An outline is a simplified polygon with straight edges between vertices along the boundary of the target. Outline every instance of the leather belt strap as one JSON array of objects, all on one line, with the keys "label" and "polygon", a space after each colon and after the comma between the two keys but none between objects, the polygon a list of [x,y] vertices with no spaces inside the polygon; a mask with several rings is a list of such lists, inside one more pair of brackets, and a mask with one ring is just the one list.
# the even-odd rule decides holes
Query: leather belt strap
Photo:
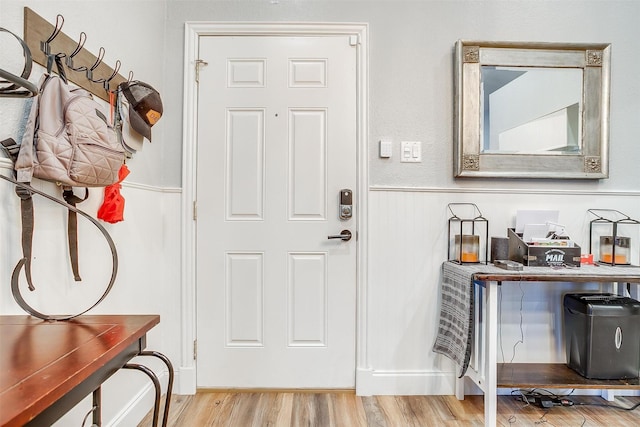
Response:
[{"label": "leather belt strap", "polygon": [[[32,59],[30,50],[24,40],[23,40],[18,36],[14,33],[4,28],[0,27],[0,31],[9,33],[15,37],[19,42],[23,48],[23,52],[25,63],[20,77],[26,80],[30,75],[32,67]],[[0,87],[0,94],[20,95],[27,94],[29,91],[15,91],[22,88],[16,84],[12,84],[8,86]],[[8,81],[4,80],[0,80],[0,83],[11,83]]]},{"label": "leather belt strap", "polygon": [[[76,212],[72,210],[68,210],[67,228],[69,252],[72,269],[75,281],[80,281],[82,280],[79,274],[78,259],[77,223],[77,217]],[[89,194],[87,189],[85,187],[85,195],[83,199],[74,195],[73,191],[69,186],[63,189],[63,198],[68,204],[74,207],[79,203],[86,200]]]},{"label": "leather belt strap", "polygon": [[[111,252],[112,258],[112,269],[110,279],[103,293],[95,303],[85,310],[77,314],[65,315],[50,315],[42,313],[30,306],[24,299],[21,294],[19,286],[19,278],[21,269],[24,267],[28,282],[30,281],[30,260],[31,256],[29,251],[29,259],[25,255],[18,262],[12,273],[11,282],[11,286],[12,294],[15,300],[22,309],[28,313],[43,320],[68,320],[86,313],[95,307],[104,300],[111,290],[115,282],[118,268],[118,259],[116,247],[111,237],[107,231],[95,218],[83,211],[71,205],[48,194],[34,188],[28,184],[20,182],[11,177],[0,174],[0,178],[5,180],[11,182],[21,189],[20,192],[25,192],[29,194],[28,200],[31,200],[31,208],[32,204],[31,194],[37,194],[48,199],[85,218],[95,225],[103,235],[106,240]],[[30,289],[34,285],[30,284]],[[27,206],[30,202],[26,202]]]},{"label": "leather belt strap", "polygon": [[16,187],[16,193],[21,200],[22,241],[23,258],[25,261],[25,273],[28,286],[30,291],[34,291],[35,288],[32,282],[31,270],[32,248],[32,242],[34,227],[34,213],[32,196],[30,190],[20,187]]}]

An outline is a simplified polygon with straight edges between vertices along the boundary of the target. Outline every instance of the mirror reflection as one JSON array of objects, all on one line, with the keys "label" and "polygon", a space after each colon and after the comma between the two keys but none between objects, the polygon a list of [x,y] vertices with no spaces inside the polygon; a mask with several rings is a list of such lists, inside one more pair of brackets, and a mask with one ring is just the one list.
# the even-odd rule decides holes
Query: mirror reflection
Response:
[{"label": "mirror reflection", "polygon": [[482,129],[480,133],[482,152],[496,154],[542,154],[549,155],[580,154],[582,150],[581,142],[583,101],[582,103],[583,69],[577,68],[514,67],[482,65],[481,70],[480,101],[481,123]]}]

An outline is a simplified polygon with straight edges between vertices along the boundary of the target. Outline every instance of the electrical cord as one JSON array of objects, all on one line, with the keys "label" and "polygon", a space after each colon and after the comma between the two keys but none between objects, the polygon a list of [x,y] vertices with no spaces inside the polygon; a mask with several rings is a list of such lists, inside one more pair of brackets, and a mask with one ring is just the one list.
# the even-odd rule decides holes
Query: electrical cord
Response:
[{"label": "electrical cord", "polygon": [[638,403],[631,407],[625,407],[618,405],[607,404],[591,403],[577,403],[574,405],[579,406],[590,406],[607,407],[620,410],[628,411],[632,411],[640,407],[640,402],[638,402]]},{"label": "electrical cord", "polygon": [[628,411],[632,411],[640,407],[640,402],[630,407],[627,407],[605,403],[601,404],[602,403],[575,402],[568,398],[575,390],[574,388],[570,393],[563,395],[556,394],[544,389],[532,389],[528,390],[524,389],[518,389],[511,392],[512,396],[517,400],[525,402],[528,405],[534,404],[543,408],[550,408],[554,406],[586,406],[607,407],[620,410]]},{"label": "electrical cord", "polygon": [[[525,293],[522,287],[522,280],[518,281],[519,288],[521,292],[519,314],[520,318],[519,323],[520,339],[515,342],[512,349],[512,355],[510,360],[508,363],[512,363],[515,359],[516,351],[516,347],[520,344],[524,344],[523,319],[523,304]],[[498,332],[499,336],[499,342],[502,359],[503,363],[506,363],[502,341],[502,287],[500,287],[498,295],[499,301],[499,328]]]},{"label": "electrical cord", "polygon": [[[99,407],[94,405],[87,413],[83,419],[81,427],[84,427],[87,420],[88,420],[89,416],[93,414],[98,408]],[[90,427],[96,427],[96,425],[92,423]]]},{"label": "electrical cord", "polygon": [[[524,291],[522,288],[522,278],[518,282],[519,288],[521,292],[520,305],[520,312],[519,310],[520,318],[519,328],[520,332],[520,339],[515,343],[513,347],[511,360],[509,362],[510,365],[514,361],[518,344],[524,343],[523,320],[523,309]],[[499,339],[500,349],[502,356],[503,363],[506,363],[502,341],[502,287],[500,287],[498,295],[499,297]],[[508,421],[511,425],[518,421],[514,412],[508,419]],[[510,366],[510,375],[513,380],[514,371],[513,366]]]},{"label": "electrical cord", "polygon": [[[521,389],[511,390],[511,395],[517,400],[525,403],[524,407],[531,405],[535,405],[547,410],[535,424],[546,424],[548,421],[545,417],[549,410],[555,406],[573,407],[576,406],[586,406],[607,407],[619,410],[632,411],[640,407],[640,402],[631,407],[624,407],[619,405],[591,403],[575,402],[567,397],[574,393],[575,389],[572,389],[568,394],[562,395],[555,394],[545,389],[533,389],[529,390]],[[524,343],[523,324],[523,309],[524,291],[522,288],[522,282],[520,279],[519,286],[521,292],[520,307],[520,339],[513,346],[513,351],[510,363],[515,359],[516,351],[518,344]],[[502,288],[500,288],[498,293],[499,313],[499,327],[498,334],[500,350],[503,362],[506,363],[502,339]],[[518,422],[515,413],[508,417],[509,425]],[[586,421],[583,415],[583,421],[581,427],[585,425]]]},{"label": "electrical cord", "polygon": [[512,390],[511,394],[518,393],[518,395],[514,396],[516,400],[522,401],[529,405],[533,404],[541,407],[564,406],[572,406],[573,402],[566,398],[570,393],[567,395],[561,396],[544,389],[531,389],[529,390],[523,389]]}]

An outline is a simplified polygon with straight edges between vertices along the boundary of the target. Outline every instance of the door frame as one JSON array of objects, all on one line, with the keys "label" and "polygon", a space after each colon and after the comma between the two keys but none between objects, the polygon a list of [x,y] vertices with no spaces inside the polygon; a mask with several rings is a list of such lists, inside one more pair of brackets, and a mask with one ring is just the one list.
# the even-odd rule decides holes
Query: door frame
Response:
[{"label": "door frame", "polygon": [[356,121],[357,167],[356,214],[357,219],[356,246],[356,371],[356,394],[359,388],[358,372],[368,370],[367,343],[368,225],[368,23],[315,23],[283,22],[185,22],[184,86],[183,91],[183,142],[182,165],[181,230],[181,361],[179,372],[178,394],[195,394],[197,386],[196,365],[197,316],[196,309],[196,218],[197,213],[196,198],[197,110],[198,103],[197,66],[200,36],[350,36],[350,42],[356,46],[356,98]]}]

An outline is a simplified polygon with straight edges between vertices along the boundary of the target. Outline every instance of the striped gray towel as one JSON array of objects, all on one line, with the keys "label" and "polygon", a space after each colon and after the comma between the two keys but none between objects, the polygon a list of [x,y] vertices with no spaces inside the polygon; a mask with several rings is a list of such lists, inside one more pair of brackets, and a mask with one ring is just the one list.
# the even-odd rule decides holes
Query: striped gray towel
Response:
[{"label": "striped gray towel", "polygon": [[464,375],[468,367],[471,353],[474,322],[473,316],[474,290],[472,278],[478,266],[457,265],[447,261],[443,266],[443,276],[441,286],[441,304],[438,331],[432,351],[442,354],[453,360],[461,368],[460,377]]}]

